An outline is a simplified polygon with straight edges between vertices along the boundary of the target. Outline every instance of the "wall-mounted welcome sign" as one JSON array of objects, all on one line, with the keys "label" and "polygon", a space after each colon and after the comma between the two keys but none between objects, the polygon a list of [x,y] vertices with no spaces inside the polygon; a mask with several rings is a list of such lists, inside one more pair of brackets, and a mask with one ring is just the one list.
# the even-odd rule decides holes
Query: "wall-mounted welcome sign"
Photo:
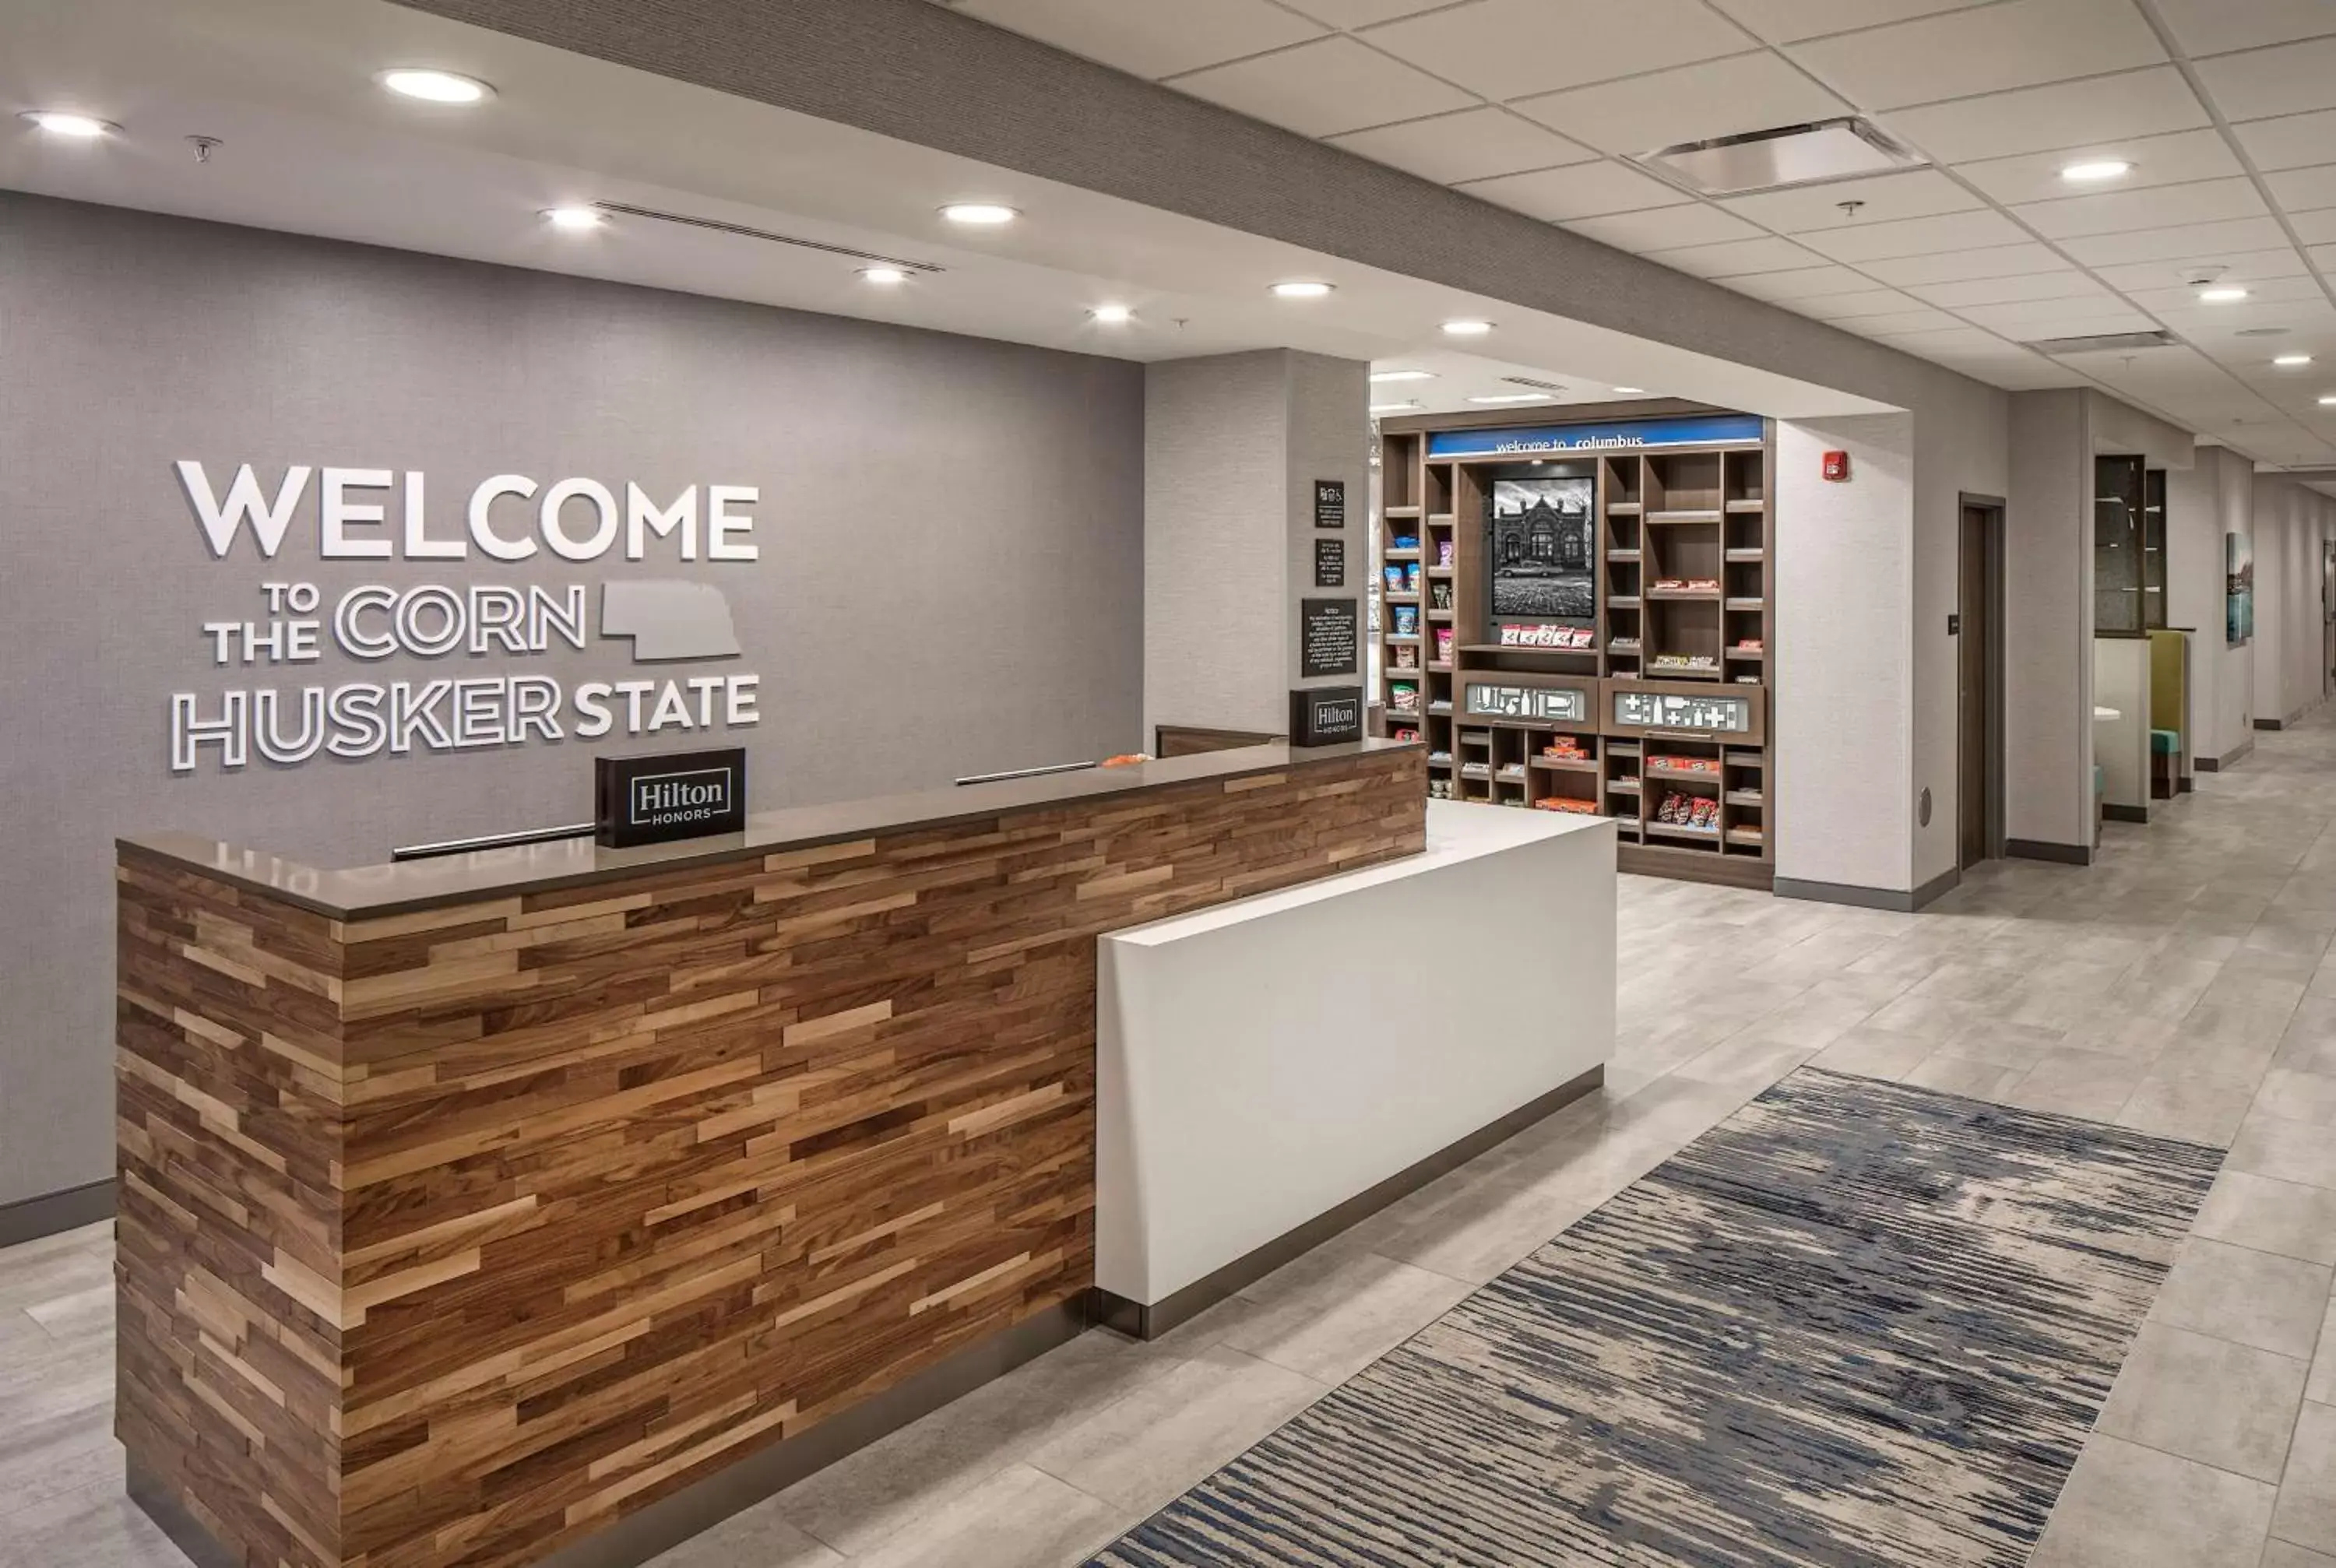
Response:
[{"label": "wall-mounted welcome sign", "polygon": [[1757,442],[1765,438],[1765,422],[1757,415],[1716,414],[1647,420],[1430,432],[1428,438],[1428,457],[1532,456],[1542,453],[1644,450],[1708,443]]}]

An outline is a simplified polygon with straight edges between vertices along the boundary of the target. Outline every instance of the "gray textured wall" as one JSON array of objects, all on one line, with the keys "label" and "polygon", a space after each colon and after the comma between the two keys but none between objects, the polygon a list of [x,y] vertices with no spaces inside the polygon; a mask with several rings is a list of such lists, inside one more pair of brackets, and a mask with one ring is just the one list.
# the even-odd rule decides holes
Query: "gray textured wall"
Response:
[{"label": "gray textured wall", "polygon": [[[171,471],[174,459],[258,465],[271,482],[287,462],[424,470],[432,478],[433,531],[459,533],[469,488],[498,472],[675,491],[690,482],[758,485],[759,563],[674,570],[725,589],[745,654],[728,667],[762,675],[762,724],[748,732],[755,808],[930,786],[958,773],[1106,755],[1138,744],[1143,666],[1143,378],[1136,365],[0,192],[0,612],[9,634],[0,669],[0,785],[11,805],[0,878],[0,1203],[111,1174],[111,838],[118,832],[177,827],[335,863],[375,861],[397,842],[589,817],[589,745],[395,757],[172,778],[165,756],[168,694],[304,678],[217,670],[200,623],[260,617],[259,581],[303,578],[332,589],[356,583],[598,582],[641,569],[563,562],[317,562],[313,497],[278,560],[212,560]],[[362,667],[330,651],[310,680],[538,671],[569,681],[634,676],[622,650]]]}]

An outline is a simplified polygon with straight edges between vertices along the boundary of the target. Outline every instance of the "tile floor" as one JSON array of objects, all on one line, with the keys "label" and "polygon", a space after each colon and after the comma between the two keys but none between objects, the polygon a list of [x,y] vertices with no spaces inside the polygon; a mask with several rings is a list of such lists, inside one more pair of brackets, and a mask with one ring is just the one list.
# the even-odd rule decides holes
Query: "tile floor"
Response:
[{"label": "tile floor", "polygon": [[[660,1568],[966,1568],[1074,1563],[1805,1062],[2228,1145],[2232,1153],[2067,1486],[2031,1568],[2336,1568],[2336,722],[2319,716],[2295,731],[2260,735],[2254,755],[2140,827],[2114,824],[2096,867],[1994,862],[1921,916],[1896,915],[1633,878],[1622,889],[1621,1036],[1608,1087],[1329,1243],[1160,1341],[1144,1346],[1096,1330],[661,1558]],[[0,1254],[0,1568],[173,1568],[184,1560],[120,1496],[120,1455],[112,1439],[109,1235],[97,1226]]]}]

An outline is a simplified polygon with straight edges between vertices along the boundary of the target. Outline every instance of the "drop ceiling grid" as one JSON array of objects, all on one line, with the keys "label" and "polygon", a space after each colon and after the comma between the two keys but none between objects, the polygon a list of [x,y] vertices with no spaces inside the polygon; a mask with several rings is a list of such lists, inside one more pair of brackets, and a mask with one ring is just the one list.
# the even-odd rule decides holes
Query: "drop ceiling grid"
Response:
[{"label": "drop ceiling grid", "polygon": [[[1657,0],[1621,8],[1601,0],[1213,0],[1181,15],[1173,45],[1123,0],[941,0],[972,15],[1162,82],[1390,162],[1467,167],[1446,120],[1494,111],[1507,151],[1495,174],[1443,179],[1455,190],[1496,200],[1552,170],[1568,189],[1614,190],[1614,202],[1558,203],[1552,221],[2001,385],[2098,384],[2167,418],[2261,456],[2289,448],[2336,460],[2336,419],[2274,401],[2284,392],[2336,390],[2336,335],[2313,336],[2330,386],[2269,372],[2273,341],[2185,333],[2166,299],[2214,224],[2273,225],[2321,298],[2336,306],[2336,249],[2311,238],[2336,231],[2336,205],[2288,209],[2278,194],[2336,190],[2336,150],[2302,178],[2268,179],[2236,130],[2276,123],[2215,97],[2214,79],[2258,80],[2277,114],[2336,112],[2336,84],[2302,100],[2291,62],[2250,58],[2297,47],[2336,51],[2336,2],[2322,21],[2284,5],[2277,26],[2241,33],[2204,73],[2182,44],[2214,0]],[[1851,225],[1875,230],[1797,268],[1735,274],[1704,266],[1693,252],[1782,240],[1769,258],[1824,251],[1839,229],[1806,229],[1806,202],[1718,201],[1682,190],[1655,208],[1622,175],[1640,172],[1581,108],[1626,102],[1629,86],[1667,77],[1696,83],[1679,114],[1633,112],[1629,122],[1643,137],[1669,121],[1678,141],[1763,127],[1763,112],[1856,112],[1938,125],[1941,112],[2019,93],[2010,109],[2029,112],[2079,86],[2162,103],[2162,122],[2106,143],[2135,143],[2212,133],[2229,151],[2192,178],[2088,193],[2120,199],[2085,207],[2086,196],[2000,200],[1963,169],[2085,151],[2085,143],[2032,146],[1934,164],[1915,211]],[[2065,313],[1927,298],[1928,285],[1892,283],[1893,263],[2032,246],[2051,272],[2086,280]],[[2138,388],[2124,372],[2043,359],[2013,336],[2072,335],[2166,324],[2197,349],[2198,374],[2175,386]],[[1331,128],[1321,121],[1322,82],[1300,80],[1334,63],[1333,44],[1378,54],[1432,111],[1375,120],[1366,95]],[[1485,64],[1449,44],[1506,21],[1566,36],[1577,26],[1585,49],[1515,51]],[[1649,68],[1615,73],[1617,28],[1664,42]],[[2082,260],[2121,251],[2119,238],[2184,252],[2163,261]],[[1713,116],[1731,80],[1746,83],[1747,124]],[[2258,439],[2226,424],[2234,401],[2267,428]],[[1897,51],[1938,53],[1935,70],[1909,71]],[[2264,228],[2259,243],[2224,246],[2231,256],[2270,251],[2274,239]],[[1796,288],[1790,270],[1828,275],[1823,287]],[[1127,58],[1149,47],[1166,70],[1144,71]],[[1955,96],[1922,100],[1918,85],[1944,82]],[[1583,79],[1579,55],[1604,62]],[[1907,223],[1898,245],[1881,224]]]}]

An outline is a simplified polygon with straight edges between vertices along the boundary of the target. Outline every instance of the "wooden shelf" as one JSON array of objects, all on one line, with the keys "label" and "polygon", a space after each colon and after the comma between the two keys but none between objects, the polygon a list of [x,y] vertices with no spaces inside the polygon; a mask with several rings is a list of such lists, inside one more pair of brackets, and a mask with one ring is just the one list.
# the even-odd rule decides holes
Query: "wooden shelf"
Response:
[{"label": "wooden shelf", "polygon": [[1719,785],[1722,776],[1718,771],[1703,772],[1669,768],[1650,765],[1645,769],[1645,775],[1669,781],[1708,784],[1715,787]]},{"label": "wooden shelf", "polygon": [[1725,793],[1724,798],[1729,805],[1751,808],[1765,809],[1765,796],[1762,792],[1755,790],[1731,790]]},{"label": "wooden shelf", "polygon": [[1609,516],[1638,517],[1643,514],[1643,503],[1640,502],[1618,501],[1609,502],[1605,509]]},{"label": "wooden shelf", "polygon": [[1611,792],[1627,794],[1642,794],[1642,783],[1637,779],[1618,777],[1606,781],[1606,786]]},{"label": "wooden shelf", "polygon": [[1454,673],[1455,666],[1448,663],[1436,663],[1432,662],[1426,666],[1426,673],[1446,675]]},{"label": "wooden shelf", "polygon": [[1700,668],[1690,667],[1665,666],[1649,662],[1642,667],[1645,678],[1662,680],[1717,681],[1723,678],[1723,672],[1716,668]]},{"label": "wooden shelf", "polygon": [[1404,634],[1389,632],[1382,634],[1382,641],[1390,644],[1409,645],[1420,643],[1422,639],[1418,634]]},{"label": "wooden shelf", "polygon": [[1442,609],[1431,608],[1426,610],[1427,618],[1432,620],[1450,620],[1454,618],[1456,612],[1451,609]]},{"label": "wooden shelf", "polygon": [[1766,602],[1764,599],[1742,597],[1730,597],[1725,600],[1725,609],[1733,611],[1766,611]]},{"label": "wooden shelf", "polygon": [[1723,657],[1728,659],[1746,661],[1765,661],[1765,650],[1751,650],[1730,648],[1723,651]]},{"label": "wooden shelf", "polygon": [[1609,609],[1635,610],[1640,608],[1641,601],[1639,596],[1613,596],[1608,599]]},{"label": "wooden shelf", "polygon": [[1643,597],[1650,599],[1673,601],[1714,602],[1720,601],[1723,596],[1720,590],[1711,589],[1670,589],[1651,588],[1645,590]]},{"label": "wooden shelf", "polygon": [[1651,835],[1700,842],[1718,843],[1721,838],[1718,829],[1698,829],[1650,821],[1645,824],[1645,832]]},{"label": "wooden shelf", "polygon": [[1723,753],[1724,765],[1733,768],[1764,769],[1766,765],[1765,755],[1756,752],[1728,751]]},{"label": "wooden shelf", "polygon": [[1383,551],[1384,558],[1388,560],[1400,561],[1420,560],[1423,557],[1423,551],[1417,548],[1394,548],[1390,547]]},{"label": "wooden shelf", "polygon": [[1422,515],[1422,508],[1416,504],[1406,505],[1389,505],[1381,507],[1382,518],[1405,520],[1416,519]]},{"label": "wooden shelf", "polygon": [[1469,654],[1486,655],[1527,655],[1542,657],[1596,657],[1598,650],[1594,646],[1572,648],[1537,647],[1495,643],[1459,645],[1459,651]]},{"label": "wooden shelf", "polygon": [[1433,566],[1426,568],[1427,575],[1431,578],[1449,579],[1455,576],[1455,569],[1448,567]]},{"label": "wooden shelf", "polygon": [[1528,759],[1528,766],[1544,771],[1597,773],[1601,765],[1594,759],[1576,759],[1558,758],[1537,755]]},{"label": "wooden shelf", "polygon": [[1422,596],[1416,593],[1387,593],[1383,595],[1383,602],[1416,604],[1421,602]]},{"label": "wooden shelf", "polygon": [[1430,513],[1426,520],[1429,526],[1439,527],[1452,527],[1456,525],[1456,514],[1450,512]]},{"label": "wooden shelf", "polygon": [[1607,553],[1607,559],[1611,563],[1631,564],[1640,563],[1643,559],[1643,552],[1636,548],[1628,550],[1610,550]]},{"label": "wooden shelf", "polygon": [[1767,507],[1765,499],[1753,499],[1738,498],[1726,502],[1726,511],[1736,515],[1764,513]]},{"label": "wooden shelf", "polygon": [[1727,833],[1726,842],[1732,844],[1759,848],[1766,848],[1765,833],[1739,828],[1732,828]]},{"label": "wooden shelf", "polygon": [[1611,743],[1607,747],[1608,755],[1617,757],[1640,757],[1643,753],[1642,744],[1636,741],[1617,740]]},{"label": "wooden shelf", "polygon": [[1724,560],[1730,564],[1763,564],[1766,560],[1766,550],[1755,548],[1730,548],[1724,552]]},{"label": "wooden shelf", "polygon": [[1674,526],[1718,523],[1723,515],[1718,510],[1693,510],[1647,512],[1643,514],[1643,521],[1651,526]]}]

